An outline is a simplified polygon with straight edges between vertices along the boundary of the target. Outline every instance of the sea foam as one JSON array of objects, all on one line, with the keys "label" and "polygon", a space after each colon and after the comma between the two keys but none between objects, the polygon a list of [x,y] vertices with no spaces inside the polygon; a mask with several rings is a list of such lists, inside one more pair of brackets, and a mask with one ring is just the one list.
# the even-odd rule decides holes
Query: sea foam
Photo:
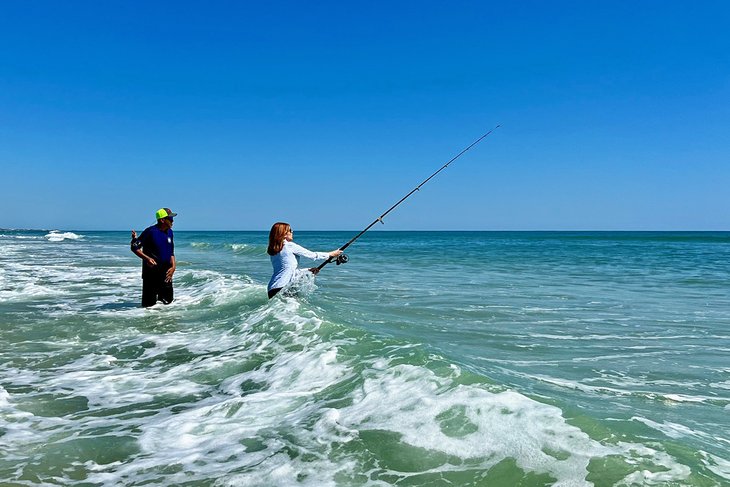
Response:
[{"label": "sea foam", "polygon": [[51,242],[59,242],[65,240],[78,240],[84,238],[83,235],[79,235],[71,232],[63,232],[56,230],[52,230],[44,237]]}]

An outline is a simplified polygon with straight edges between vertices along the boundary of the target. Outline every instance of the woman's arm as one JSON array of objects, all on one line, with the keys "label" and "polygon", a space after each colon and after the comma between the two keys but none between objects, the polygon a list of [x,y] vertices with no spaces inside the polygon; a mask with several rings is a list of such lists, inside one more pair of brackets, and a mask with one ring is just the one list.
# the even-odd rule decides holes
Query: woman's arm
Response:
[{"label": "woman's arm", "polygon": [[320,260],[328,258],[330,256],[326,253],[322,252],[314,252],[307,249],[293,242],[287,242],[286,246],[287,245],[290,249],[293,254],[313,260]]},{"label": "woman's arm", "polygon": [[328,252],[314,252],[307,249],[293,242],[288,242],[287,245],[291,246],[291,250],[294,254],[313,260],[323,260],[327,259],[331,257],[336,257],[343,252],[339,249]]}]

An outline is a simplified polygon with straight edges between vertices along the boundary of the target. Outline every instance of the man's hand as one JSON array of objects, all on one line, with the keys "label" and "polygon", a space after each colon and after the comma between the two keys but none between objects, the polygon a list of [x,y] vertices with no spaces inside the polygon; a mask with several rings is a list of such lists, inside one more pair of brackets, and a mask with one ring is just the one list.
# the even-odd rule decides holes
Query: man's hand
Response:
[{"label": "man's hand", "polygon": [[166,282],[172,282],[173,275],[175,271],[175,267],[171,267],[166,273],[165,283]]}]

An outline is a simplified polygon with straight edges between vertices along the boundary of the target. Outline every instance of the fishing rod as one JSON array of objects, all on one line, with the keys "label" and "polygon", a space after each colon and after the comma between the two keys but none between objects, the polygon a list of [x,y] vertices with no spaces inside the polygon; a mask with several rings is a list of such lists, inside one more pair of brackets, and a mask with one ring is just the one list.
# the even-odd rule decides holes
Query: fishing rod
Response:
[{"label": "fishing rod", "polygon": [[[338,249],[343,251],[347,248],[377,223],[384,224],[383,219],[389,213],[402,203],[409,197],[434,177],[462,155],[489,135],[495,130],[501,126],[497,125],[472,143],[460,152],[440,168],[423,181],[391,207],[345,244]],[[329,263],[335,261],[337,265],[347,263],[348,258],[345,254],[341,254],[337,257],[330,257],[316,268],[316,272],[318,272]]]}]

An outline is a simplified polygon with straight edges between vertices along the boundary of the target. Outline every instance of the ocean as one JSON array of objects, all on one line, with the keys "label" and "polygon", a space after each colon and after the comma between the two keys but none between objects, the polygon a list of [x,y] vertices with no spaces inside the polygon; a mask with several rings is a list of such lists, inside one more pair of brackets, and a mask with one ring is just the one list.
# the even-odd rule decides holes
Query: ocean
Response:
[{"label": "ocean", "polygon": [[[286,294],[267,301],[265,286],[271,274],[266,232],[176,232],[175,302],[141,309],[141,261],[129,251],[129,232],[0,230],[0,485],[147,486],[719,486],[730,486],[730,232],[368,232],[348,249],[350,263],[326,266],[317,278],[304,278]],[[355,232],[296,232],[296,242],[312,250],[329,251],[348,241]]]}]

